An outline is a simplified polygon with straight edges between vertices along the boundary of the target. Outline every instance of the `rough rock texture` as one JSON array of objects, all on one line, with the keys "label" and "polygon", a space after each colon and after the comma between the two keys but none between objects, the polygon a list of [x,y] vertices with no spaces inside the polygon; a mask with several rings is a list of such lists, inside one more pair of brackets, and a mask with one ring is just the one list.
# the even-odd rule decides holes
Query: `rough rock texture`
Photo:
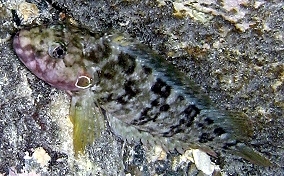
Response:
[{"label": "rough rock texture", "polygon": [[256,166],[233,155],[211,158],[221,169],[221,174],[236,175],[281,175],[284,171],[284,151],[283,147],[284,135],[284,83],[284,31],[284,4],[281,0],[268,1],[229,0],[217,1],[199,0],[197,4],[190,0],[162,1],[163,0],[152,1],[148,0],[138,1],[109,0],[85,1],[53,0],[46,1],[32,0],[28,1],[18,0],[1,1],[0,8],[0,21],[2,25],[0,31],[0,144],[0,174],[28,173],[42,175],[122,175],[126,174],[137,175],[202,175],[188,157],[174,153],[168,154],[136,144],[124,143],[107,131],[94,144],[88,148],[88,154],[84,157],[77,159],[73,158],[72,143],[72,125],[68,117],[69,97],[63,92],[52,88],[37,78],[24,67],[14,54],[10,38],[20,27],[58,20],[66,14],[72,16],[74,20],[93,31],[126,32],[143,43],[149,46],[187,74],[207,92],[219,108],[224,109],[243,111],[252,119],[255,131],[252,143],[255,148],[266,155],[276,165],[266,168]]}]

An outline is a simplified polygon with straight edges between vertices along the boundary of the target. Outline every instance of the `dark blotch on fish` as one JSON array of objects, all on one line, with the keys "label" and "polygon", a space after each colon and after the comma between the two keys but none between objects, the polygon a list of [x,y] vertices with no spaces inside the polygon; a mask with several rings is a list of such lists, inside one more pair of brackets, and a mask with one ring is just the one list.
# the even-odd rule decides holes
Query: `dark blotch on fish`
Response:
[{"label": "dark blotch on fish", "polygon": [[171,91],[171,86],[167,85],[165,82],[158,78],[155,83],[152,87],[151,89],[154,93],[159,95],[164,98],[166,98],[170,95]]},{"label": "dark blotch on fish", "polygon": [[134,72],[136,64],[135,60],[136,59],[131,56],[127,54],[123,53],[121,53],[120,55],[119,53],[118,60],[118,65],[122,67],[124,73],[125,72],[127,74],[132,74]]}]

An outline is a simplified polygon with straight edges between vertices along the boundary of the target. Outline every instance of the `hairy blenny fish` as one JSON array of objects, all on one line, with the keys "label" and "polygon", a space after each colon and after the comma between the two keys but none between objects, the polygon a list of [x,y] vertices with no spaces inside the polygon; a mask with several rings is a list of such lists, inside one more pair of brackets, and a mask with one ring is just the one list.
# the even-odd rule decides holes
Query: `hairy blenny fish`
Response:
[{"label": "hairy blenny fish", "polygon": [[272,163],[248,145],[252,130],[248,118],[243,113],[218,110],[204,93],[183,73],[179,71],[145,46],[123,34],[99,35],[68,24],[53,24],[20,30],[13,39],[13,46],[17,55],[27,68],[38,77],[54,87],[67,91],[72,95],[70,111],[71,120],[74,126],[74,148],[76,155],[83,152],[86,145],[91,144],[93,140],[99,137],[101,132],[104,128],[104,119],[106,118],[114,134],[119,136],[125,140],[140,140],[144,143],[159,144],[166,150],[176,149],[181,152],[190,148],[200,149],[216,157],[216,151],[228,151],[259,165],[268,166]]}]

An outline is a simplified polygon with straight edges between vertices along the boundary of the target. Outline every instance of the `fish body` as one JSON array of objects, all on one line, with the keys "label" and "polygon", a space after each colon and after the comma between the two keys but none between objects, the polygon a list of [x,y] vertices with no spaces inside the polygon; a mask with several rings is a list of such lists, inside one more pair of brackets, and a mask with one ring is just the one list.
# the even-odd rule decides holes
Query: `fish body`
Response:
[{"label": "fish body", "polygon": [[15,36],[13,42],[14,50],[22,62],[38,77],[52,86],[72,93],[72,98],[70,112],[71,119],[74,125],[74,147],[76,153],[84,150],[85,145],[91,143],[93,139],[97,138],[104,127],[104,114],[113,132],[124,139],[129,140],[141,141],[145,143],[160,144],[167,150],[176,149],[181,152],[189,148],[198,148],[214,156],[216,151],[228,150],[254,163],[266,166],[270,165],[270,161],[257,152],[246,145],[252,132],[248,118],[243,113],[218,110],[209,99],[186,75],[167,63],[159,56],[145,46],[123,34],[106,34],[102,35],[88,32],[87,30],[66,24],[55,24],[36,27],[19,31]]}]

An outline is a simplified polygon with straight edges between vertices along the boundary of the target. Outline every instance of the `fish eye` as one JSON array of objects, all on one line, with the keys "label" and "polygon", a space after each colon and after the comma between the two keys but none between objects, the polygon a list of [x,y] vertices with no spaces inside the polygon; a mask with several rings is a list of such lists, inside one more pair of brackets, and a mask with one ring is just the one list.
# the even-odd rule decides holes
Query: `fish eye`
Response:
[{"label": "fish eye", "polygon": [[55,43],[51,45],[48,50],[48,54],[52,57],[56,59],[60,59],[64,58],[64,57],[66,54],[66,46],[65,48],[64,44],[60,43]]}]

